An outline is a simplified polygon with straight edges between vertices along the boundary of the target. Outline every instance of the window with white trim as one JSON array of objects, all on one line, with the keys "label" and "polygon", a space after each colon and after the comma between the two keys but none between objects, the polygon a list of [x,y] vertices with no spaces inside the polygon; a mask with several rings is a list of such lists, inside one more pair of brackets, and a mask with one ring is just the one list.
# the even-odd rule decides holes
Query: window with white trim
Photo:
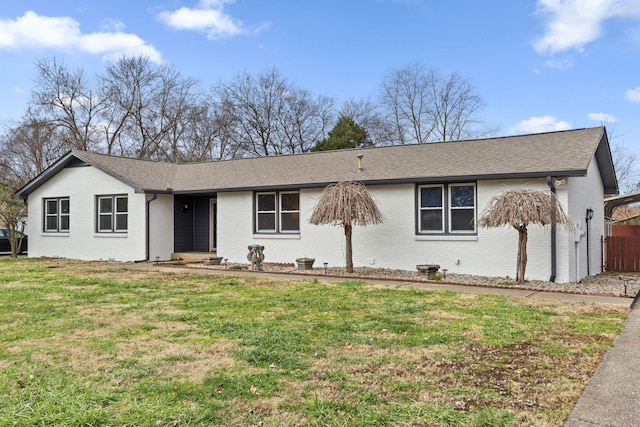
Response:
[{"label": "window with white trim", "polygon": [[476,231],[475,224],[476,209],[475,196],[475,185],[469,184],[449,184],[449,232],[454,233],[458,232],[463,233],[467,232],[472,233]]},{"label": "window with white trim", "polygon": [[111,195],[107,196],[97,196],[97,232],[126,232],[128,229],[128,197],[125,195]]},{"label": "window with white trim", "polygon": [[299,221],[300,216],[299,199],[299,192],[295,191],[284,191],[280,192],[265,192],[255,193],[255,231],[258,233],[299,233],[300,228]]},{"label": "window with white trim", "polygon": [[44,204],[44,209],[43,228],[44,232],[69,232],[70,218],[70,200],[67,196],[63,198],[47,198],[43,200]]},{"label": "window with white trim", "polygon": [[456,183],[452,184],[422,185],[418,187],[417,195],[418,199],[417,228],[419,234],[470,234],[476,232],[476,185],[472,183]]}]

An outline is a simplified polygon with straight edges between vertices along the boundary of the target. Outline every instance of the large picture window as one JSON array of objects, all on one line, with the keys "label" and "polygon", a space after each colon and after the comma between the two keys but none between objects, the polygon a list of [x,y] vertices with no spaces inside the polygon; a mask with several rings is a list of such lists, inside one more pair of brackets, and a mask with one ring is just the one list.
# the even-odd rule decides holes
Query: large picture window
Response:
[{"label": "large picture window", "polygon": [[128,229],[128,197],[125,195],[115,195],[113,196],[98,196],[97,201],[97,232],[126,232]]},{"label": "large picture window", "polygon": [[266,192],[256,193],[255,198],[255,205],[256,209],[255,216],[255,231],[261,233],[298,233],[300,228],[299,223],[300,210],[299,205],[299,192],[290,191],[282,192]]},{"label": "large picture window", "polygon": [[44,213],[43,226],[44,232],[68,232],[70,224],[70,199],[66,197],[64,198],[50,198],[44,199]]},{"label": "large picture window", "polygon": [[423,185],[418,187],[418,232],[426,234],[446,233],[457,234],[476,232],[476,185],[472,183],[458,183],[454,184]]}]

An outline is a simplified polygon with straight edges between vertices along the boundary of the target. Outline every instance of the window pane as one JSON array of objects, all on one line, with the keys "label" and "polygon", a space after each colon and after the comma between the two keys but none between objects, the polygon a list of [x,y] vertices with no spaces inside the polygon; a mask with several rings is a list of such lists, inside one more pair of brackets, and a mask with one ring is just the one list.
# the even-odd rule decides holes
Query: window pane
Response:
[{"label": "window pane", "polygon": [[62,199],[64,200],[60,200],[60,209],[62,214],[69,214],[70,212],[70,204],[68,199]]},{"label": "window pane", "polygon": [[471,185],[467,185],[463,186],[451,186],[451,207],[470,207],[475,205],[474,200],[474,187]]},{"label": "window pane", "polygon": [[60,230],[63,230],[68,231],[69,229],[69,216],[61,216],[60,219]]},{"label": "window pane", "polygon": [[100,215],[99,218],[99,230],[104,231],[111,231],[112,229],[112,219],[111,215]]},{"label": "window pane", "polygon": [[455,210],[451,210],[451,231],[475,231],[474,216],[474,209],[457,209]]},{"label": "window pane", "polygon": [[128,198],[126,197],[120,197],[116,198],[116,212],[128,212]]},{"label": "window pane", "polygon": [[57,214],[57,204],[58,206],[57,200],[47,200],[46,203],[46,213],[49,214]]},{"label": "window pane", "polygon": [[116,217],[116,230],[120,231],[127,230],[128,215],[126,214],[117,214]]},{"label": "window pane", "polygon": [[260,194],[257,196],[258,202],[258,211],[275,211],[276,206],[275,199],[275,194]]},{"label": "window pane", "polygon": [[442,225],[442,210],[426,210],[421,212],[421,227],[420,231],[436,231],[441,232],[443,228]]},{"label": "window pane", "polygon": [[281,195],[281,202],[283,211],[295,211],[299,210],[299,194],[295,193],[285,193]]},{"label": "window pane", "polygon": [[110,198],[102,198],[100,199],[99,200],[99,212],[102,213],[112,213],[112,199]]},{"label": "window pane", "polygon": [[275,213],[258,213],[258,223],[257,225],[258,231],[275,231]]},{"label": "window pane", "polygon": [[281,227],[282,231],[299,231],[299,212],[291,213],[283,213],[281,216]]},{"label": "window pane", "polygon": [[46,230],[49,231],[57,231],[57,216],[47,216],[46,219]]},{"label": "window pane", "polygon": [[442,187],[421,187],[421,208],[430,207],[442,207]]}]

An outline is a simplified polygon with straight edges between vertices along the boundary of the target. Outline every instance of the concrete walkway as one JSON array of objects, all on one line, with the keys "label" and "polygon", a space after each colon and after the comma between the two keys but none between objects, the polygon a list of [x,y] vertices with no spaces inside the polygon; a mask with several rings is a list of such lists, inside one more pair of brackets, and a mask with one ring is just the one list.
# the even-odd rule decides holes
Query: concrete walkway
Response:
[{"label": "concrete walkway", "polygon": [[613,348],[608,352],[591,379],[566,422],[565,427],[635,427],[640,425],[640,309],[635,306],[631,311],[623,327],[622,333],[616,338]]},{"label": "concrete walkway", "polygon": [[420,289],[462,292],[478,294],[489,294],[510,296],[523,298],[546,299],[574,302],[580,302],[600,304],[609,304],[630,307],[633,302],[633,298],[621,297],[590,295],[561,292],[536,291],[523,289],[452,284],[431,282],[419,282],[396,280],[361,278],[363,279],[318,275],[269,272],[260,272],[245,270],[230,270],[192,267],[180,267],[169,265],[144,263],[126,264],[123,268],[170,272],[181,272],[195,274],[228,275],[241,276],[254,276],[265,277],[277,280],[294,280],[298,281],[315,280],[322,282],[341,282],[347,280],[362,280],[377,286],[394,287],[412,287]]},{"label": "concrete walkway", "polygon": [[[567,420],[565,427],[633,427],[640,426],[640,307],[632,308],[624,324],[622,332],[616,339],[613,347],[606,355]],[[377,286],[400,287],[412,287],[421,289],[442,290],[480,294],[490,294],[529,298],[600,304],[609,304],[632,307],[634,300],[630,298],[586,295],[537,291],[503,288],[496,288],[424,282],[413,282],[386,280],[365,279],[369,283]],[[342,277],[255,272],[249,271],[234,271],[153,265],[146,262],[127,267],[137,269],[219,275],[255,275],[283,280],[315,280],[327,282],[345,281]]]}]

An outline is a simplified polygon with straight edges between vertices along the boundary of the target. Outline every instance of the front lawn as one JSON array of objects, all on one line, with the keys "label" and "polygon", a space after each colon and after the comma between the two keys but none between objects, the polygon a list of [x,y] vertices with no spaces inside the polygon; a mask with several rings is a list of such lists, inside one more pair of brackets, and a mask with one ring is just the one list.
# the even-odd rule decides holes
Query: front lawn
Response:
[{"label": "front lawn", "polygon": [[376,288],[353,280],[329,285],[302,279],[296,282],[276,281],[253,277],[222,277],[199,274],[159,273],[123,269],[121,265],[48,259],[0,259],[0,425],[181,426],[191,425],[288,426],[561,426],[597,366],[619,332],[628,312],[625,308],[410,289]]}]

